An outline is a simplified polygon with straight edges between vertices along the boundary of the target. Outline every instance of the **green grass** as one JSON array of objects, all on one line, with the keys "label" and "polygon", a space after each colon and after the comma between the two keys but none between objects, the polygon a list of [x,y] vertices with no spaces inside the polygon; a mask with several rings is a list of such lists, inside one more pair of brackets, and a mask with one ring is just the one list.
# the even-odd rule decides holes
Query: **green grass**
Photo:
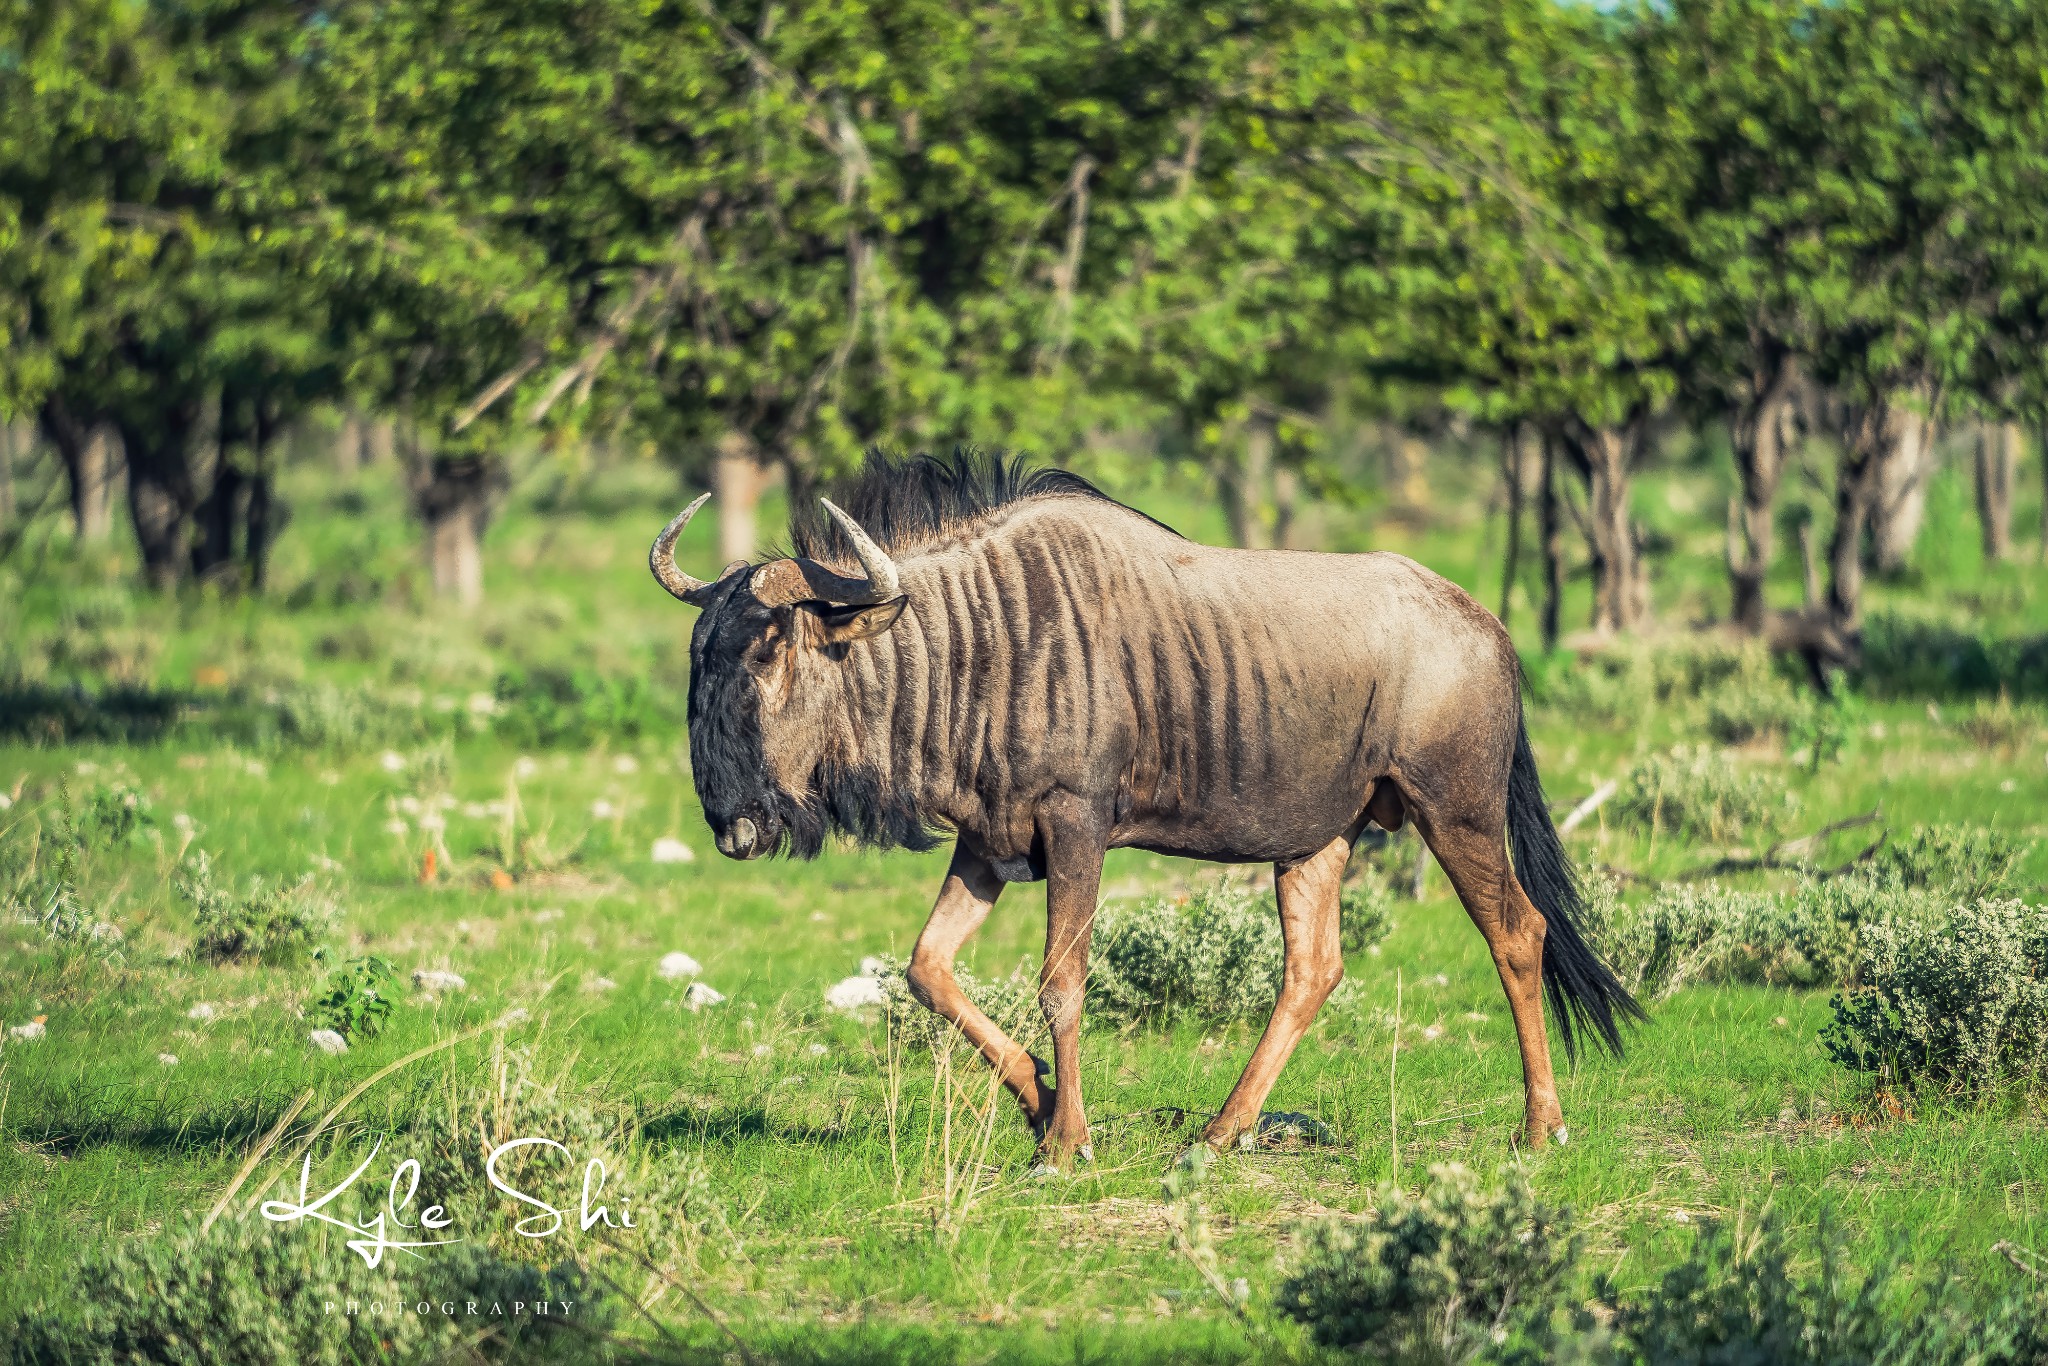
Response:
[{"label": "green grass", "polygon": [[[0,1020],[48,1016],[47,1037],[0,1046],[0,1313],[63,1300],[88,1249],[202,1214],[302,1088],[315,1091],[311,1116],[405,1053],[524,1008],[527,1018],[402,1070],[351,1105],[319,1148],[317,1172],[338,1176],[452,1086],[480,1084],[502,1040],[634,1115],[661,1161],[701,1160],[731,1237],[705,1238],[687,1275],[709,1304],[758,1347],[828,1340],[842,1356],[1025,1359],[1147,1352],[1227,1359],[1259,1350],[1170,1245],[1158,1181],[1184,1140],[1147,1112],[1218,1107],[1249,1053],[1257,1027],[1088,1033],[1084,1074],[1097,1163],[1056,1182],[1029,1179],[1030,1135],[970,1063],[892,1052],[881,1026],[827,1012],[821,992],[870,954],[908,951],[939,882],[946,856],[833,851],[811,864],[735,865],[716,858],[690,788],[681,734],[525,755],[486,735],[412,750],[389,772],[377,749],[239,751],[214,743],[0,750],[1,828],[24,834],[59,792],[122,774],[148,792],[164,842],[91,853],[82,880],[94,913],[125,931],[119,955],[52,946],[31,926],[0,926]],[[1772,1204],[1799,1225],[1838,1216],[1869,1260],[1888,1252],[1989,1285],[2011,1275],[1993,1243],[2048,1247],[2048,1128],[2037,1105],[1885,1107],[1820,1048],[1827,993],[1693,987],[1658,1005],[1623,1061],[1588,1057],[1560,1080],[1571,1144],[1518,1156],[1519,1065],[1504,1001],[1482,943],[1436,873],[1381,948],[1346,965],[1366,991],[1361,1009],[1319,1021],[1280,1080],[1269,1107],[1315,1113],[1340,1135],[1336,1148],[1223,1159],[1206,1192],[1223,1271],[1268,1303],[1296,1222],[1323,1211],[1361,1209],[1383,1179],[1417,1180],[1430,1162],[1527,1162],[1540,1193],[1577,1210],[1600,1270],[1639,1286],[1682,1257],[1702,1217]],[[127,606],[129,628],[154,644],[147,676],[185,690],[209,667],[250,689],[311,678],[414,687],[457,700],[507,666],[575,662],[680,689],[688,616],[646,583],[641,544],[676,498],[649,470],[630,469],[517,503],[492,535],[492,602],[473,620],[424,607],[390,487],[361,504],[303,477],[270,604],[205,598]],[[2048,837],[2048,735],[2038,701],[1986,748],[1959,727],[1956,703],[1868,702],[1840,759],[1807,773],[1769,739],[1741,748],[1739,762],[1783,773],[1801,800],[1783,835],[1879,807],[1889,827],[1966,820]],[[171,892],[182,813],[228,878],[315,876],[344,912],[330,953],[461,972],[468,989],[433,1002],[408,987],[384,1034],[334,1058],[310,1048],[303,1017],[328,968],[196,965],[186,912]],[[1552,799],[1564,806],[1650,750],[1697,738],[1697,709],[1687,700],[1600,724],[1537,711],[1534,736]],[[2035,566],[1980,567],[1952,549],[1941,585],[1880,587],[1896,601],[1995,600],[1987,629],[2025,630],[2048,576]],[[1727,853],[1593,820],[1572,840],[1576,857],[1649,877],[1677,875]],[[31,645],[60,631],[84,566],[59,544],[42,563],[13,566],[17,640]],[[1041,889],[1009,890],[965,960],[985,977],[1035,959],[1043,931]],[[1375,537],[1471,580],[1493,581],[1499,526],[1474,516],[1461,527]],[[510,799],[553,858],[504,889],[489,878],[504,818],[464,811]],[[1216,869],[1127,851],[1111,857],[1107,894],[1134,897],[1218,874]],[[1667,568],[1669,618],[1710,591],[1720,532],[1695,531]],[[402,802],[452,793],[439,880],[419,881],[427,839]],[[730,1000],[694,1014],[656,963],[680,948]],[[722,1339],[679,1295],[658,1293],[652,1314],[708,1354]],[[1214,540],[1213,517],[1169,487],[1151,505]],[[656,866],[648,851],[663,835],[683,838],[698,861]],[[2048,874],[2046,839],[2022,869],[2036,897]],[[273,1159],[239,1195],[237,1212],[284,1171]],[[1363,522],[1329,526],[1333,544],[1363,543]],[[348,570],[362,601],[322,597]],[[1398,988],[1400,1054],[1390,1081]]]}]

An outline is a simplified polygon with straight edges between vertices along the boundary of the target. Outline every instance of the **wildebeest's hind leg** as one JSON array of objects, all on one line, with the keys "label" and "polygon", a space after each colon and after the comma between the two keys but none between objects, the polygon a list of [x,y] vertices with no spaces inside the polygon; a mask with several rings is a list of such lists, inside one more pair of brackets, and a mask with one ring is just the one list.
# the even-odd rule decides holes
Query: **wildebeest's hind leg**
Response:
[{"label": "wildebeest's hind leg", "polygon": [[1035,1132],[1041,1132],[1052,1114],[1053,1094],[1038,1079],[1044,1065],[1013,1040],[965,995],[954,974],[954,962],[963,943],[984,921],[1004,885],[988,861],[958,844],[936,904],[917,942],[906,975],[911,994],[924,1005],[953,1023],[1001,1076],[1005,1086],[1015,1095]]},{"label": "wildebeest's hind leg", "polygon": [[1504,987],[1518,1039],[1525,1080],[1524,1142],[1531,1147],[1543,1147],[1554,1133],[1562,1140],[1565,1135],[1563,1117],[1557,1098],[1543,1011],[1542,964],[1547,927],[1544,916],[1530,901],[1512,869],[1506,847],[1504,814],[1497,808],[1484,813],[1415,806],[1417,824],[1468,913],[1484,937]]},{"label": "wildebeest's hind leg", "polygon": [[1336,840],[1302,863],[1276,866],[1276,889],[1285,950],[1283,982],[1270,1021],[1221,1113],[1204,1129],[1200,1141],[1217,1149],[1255,1131],[1266,1097],[1304,1032],[1343,976],[1339,899],[1343,872],[1352,847],[1349,837]]}]

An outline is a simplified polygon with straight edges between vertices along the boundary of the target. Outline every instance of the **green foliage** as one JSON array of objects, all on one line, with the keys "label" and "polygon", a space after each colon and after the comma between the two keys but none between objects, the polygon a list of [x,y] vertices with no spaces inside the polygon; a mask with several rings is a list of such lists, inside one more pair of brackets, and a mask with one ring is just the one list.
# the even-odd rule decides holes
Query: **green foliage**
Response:
[{"label": "green foliage", "polygon": [[1419,1362],[1462,1362],[1484,1355],[1530,1329],[1540,1329],[1570,1281],[1581,1246],[1568,1213],[1537,1198],[1520,1169],[1509,1169],[1497,1182],[1487,1183],[1460,1164],[1434,1166],[1419,1196],[1392,1185],[1380,1188],[1372,1211],[1361,1220],[1327,1220],[1306,1229],[1301,1254],[1275,1297],[1279,1312],[1308,1326],[1318,1344],[1365,1350],[1383,1358]]},{"label": "green foliage", "polygon": [[1928,1366],[2033,1366],[2048,1348],[2038,1297],[2014,1293],[1984,1305],[1973,1304],[1942,1283],[1917,1287],[1890,1262],[1858,1277],[1837,1224],[1826,1220],[1810,1237],[1797,1234],[1783,1219],[1768,1212],[1760,1221],[1716,1221],[1699,1236],[1686,1260],[1641,1297],[1608,1296],[1617,1335],[1627,1345],[1620,1361],[1651,1363],[1773,1362],[1791,1366],[1854,1366],[1880,1360]]},{"label": "green foliage", "polygon": [[1866,926],[1860,935],[1855,973],[1860,987],[1834,997],[1835,1016],[1823,1037],[1830,1053],[1846,1066],[1901,1084],[1924,1083],[1955,1092],[1983,1095],[2005,1087],[2032,1089],[2048,1082],[2048,911],[2013,900],[1986,899],[1954,906],[1946,914],[1916,919],[1889,919]]},{"label": "green foliage", "polygon": [[1875,856],[1875,876],[1881,881],[1961,899],[2007,896],[2018,891],[2017,872],[2033,842],[2004,830],[1974,825],[1948,824],[1916,828],[1907,839],[1887,843]]},{"label": "green foliage", "polygon": [[2048,635],[1992,636],[1967,616],[1891,610],[1871,613],[1862,631],[1862,660],[1855,673],[1859,688],[1879,697],[1988,697],[2002,694],[2013,699],[2048,699]]},{"label": "green foliage", "polygon": [[176,889],[191,909],[196,931],[194,954],[204,962],[223,963],[251,960],[276,963],[301,961],[332,928],[336,913],[317,893],[310,873],[294,884],[268,884],[263,878],[251,878],[242,892],[218,885],[210,856],[204,851],[195,851],[182,863],[176,878]]},{"label": "green foliage", "polygon": [[1214,882],[1184,900],[1156,898],[1135,905],[1111,907],[1098,914],[1093,933],[1088,1011],[1099,1018],[1127,1022],[1180,1016],[1207,1022],[1264,1017],[1273,1008],[1283,976],[1284,948],[1277,912],[1271,894],[1256,894]]},{"label": "green foliage", "polygon": [[1340,944],[1347,955],[1366,951],[1383,941],[1393,928],[1393,906],[1396,894],[1384,880],[1369,877],[1342,889],[1340,896]]},{"label": "green foliage", "polygon": [[393,967],[380,956],[366,955],[349,960],[329,975],[323,992],[311,1003],[307,1018],[314,1026],[331,1029],[348,1039],[375,1037],[394,1008],[396,978]]},{"label": "green foliage", "polygon": [[[126,1241],[83,1267],[75,1302],[60,1312],[37,1313],[17,1323],[6,1360],[13,1366],[206,1366],[227,1361],[246,1366],[358,1366],[362,1363],[426,1363],[457,1352],[470,1359],[498,1362],[575,1360],[618,1315],[605,1290],[577,1269],[536,1270],[467,1244],[433,1249],[426,1256],[369,1270],[339,1240],[253,1221]],[[470,1301],[502,1309],[479,1324],[465,1313]],[[531,1312],[544,1299],[559,1308],[547,1318]]]},{"label": "green foliage", "polygon": [[1788,945],[1778,899],[1765,894],[1730,891],[1713,884],[1662,889],[1640,906],[1624,903],[1610,879],[1588,879],[1586,932],[1602,957],[1630,989],[1662,998],[1684,986],[1706,982],[1780,979],[1788,974]]},{"label": "green foliage", "polygon": [[494,731],[512,742],[529,746],[582,746],[680,731],[682,689],[660,692],[639,676],[606,677],[585,669],[553,670],[535,669],[502,673],[495,688]]},{"label": "green foliage", "polygon": [[1613,806],[1617,818],[1647,829],[1714,841],[1739,838],[1754,830],[1770,831],[1796,807],[1782,780],[1767,771],[1741,768],[1727,753],[1710,748],[1678,745],[1666,754],[1643,757],[1626,774]]}]

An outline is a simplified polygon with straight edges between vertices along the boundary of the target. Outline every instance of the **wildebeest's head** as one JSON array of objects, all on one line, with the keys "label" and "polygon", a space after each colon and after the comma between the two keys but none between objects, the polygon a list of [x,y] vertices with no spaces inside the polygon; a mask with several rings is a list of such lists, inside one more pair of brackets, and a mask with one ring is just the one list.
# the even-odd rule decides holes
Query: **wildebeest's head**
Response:
[{"label": "wildebeest's head", "polygon": [[850,824],[834,803],[858,803],[861,796],[820,775],[834,772],[830,744],[838,689],[833,676],[853,643],[889,630],[906,608],[894,562],[845,514],[828,501],[825,507],[852,543],[866,576],[849,579],[804,556],[751,565],[736,561],[716,581],[697,580],[676,567],[674,543],[706,494],[670,523],[654,543],[649,560],[654,576],[673,596],[702,610],[692,634],[688,718],[694,782],[720,852],[745,860],[788,847],[805,856],[818,852],[827,823]]}]

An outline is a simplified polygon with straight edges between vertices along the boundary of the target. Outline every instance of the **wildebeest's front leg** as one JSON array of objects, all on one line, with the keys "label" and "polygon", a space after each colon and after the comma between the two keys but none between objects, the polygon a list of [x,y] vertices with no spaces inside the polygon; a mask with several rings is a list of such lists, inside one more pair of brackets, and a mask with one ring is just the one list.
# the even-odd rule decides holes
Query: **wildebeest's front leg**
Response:
[{"label": "wildebeest's front leg", "polygon": [[1343,976],[1339,899],[1343,871],[1351,850],[1350,838],[1339,838],[1303,862],[1276,867],[1276,891],[1285,949],[1283,982],[1271,1018],[1244,1071],[1220,1114],[1202,1131],[1201,1142],[1218,1149],[1255,1130],[1267,1096],[1299,1040]]},{"label": "wildebeest's front leg", "polygon": [[1056,1169],[1073,1157],[1093,1160],[1082,1096],[1079,1045],[1093,919],[1096,915],[1106,842],[1104,821],[1080,799],[1058,792],[1041,804],[1036,820],[1044,847],[1047,871],[1047,940],[1038,999],[1053,1039],[1056,1092],[1051,1123],[1039,1144],[1039,1163]]},{"label": "wildebeest's front leg", "polygon": [[932,912],[916,944],[906,975],[910,991],[922,1004],[952,1022],[1000,1075],[1005,1086],[1015,1095],[1035,1132],[1042,1132],[1053,1111],[1053,1093],[1038,1080],[1043,1065],[1020,1044],[1016,1043],[963,993],[954,974],[954,963],[963,942],[984,922],[1003,886],[988,860],[957,843],[951,865]]}]

